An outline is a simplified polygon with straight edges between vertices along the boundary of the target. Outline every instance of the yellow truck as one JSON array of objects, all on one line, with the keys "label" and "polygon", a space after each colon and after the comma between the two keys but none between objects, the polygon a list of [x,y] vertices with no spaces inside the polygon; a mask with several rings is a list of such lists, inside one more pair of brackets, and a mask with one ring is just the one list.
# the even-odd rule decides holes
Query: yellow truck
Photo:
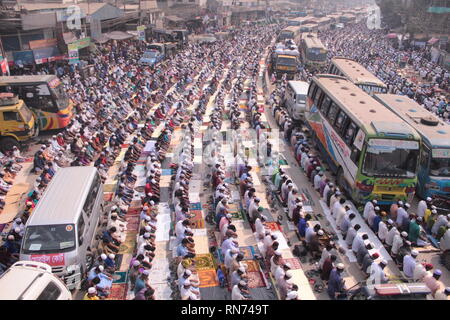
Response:
[{"label": "yellow truck", "polygon": [[14,146],[18,147],[22,144],[30,141],[39,134],[39,129],[36,124],[36,120],[31,110],[26,105],[23,100],[21,100],[15,95],[11,93],[0,93],[0,151],[4,153],[4,152],[12,150]]}]

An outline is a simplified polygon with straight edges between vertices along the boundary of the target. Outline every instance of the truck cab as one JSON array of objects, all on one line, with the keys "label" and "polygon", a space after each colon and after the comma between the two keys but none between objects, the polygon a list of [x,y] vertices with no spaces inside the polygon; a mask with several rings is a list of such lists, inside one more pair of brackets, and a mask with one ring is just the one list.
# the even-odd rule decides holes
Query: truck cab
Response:
[{"label": "truck cab", "polygon": [[39,131],[34,114],[32,112],[26,105],[23,100],[18,99],[17,95],[10,93],[0,93],[0,151],[4,152],[12,150],[14,146],[18,147],[22,143],[27,142],[38,135]]}]

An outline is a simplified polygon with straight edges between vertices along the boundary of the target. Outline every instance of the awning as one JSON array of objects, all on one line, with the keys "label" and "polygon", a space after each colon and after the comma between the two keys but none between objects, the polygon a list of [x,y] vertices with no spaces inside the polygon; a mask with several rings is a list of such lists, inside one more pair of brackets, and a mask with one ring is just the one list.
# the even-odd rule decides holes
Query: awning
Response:
[{"label": "awning", "polygon": [[439,41],[439,39],[438,38],[434,38],[434,37],[430,39],[427,41],[427,43],[432,45]]},{"label": "awning", "polygon": [[105,43],[111,40],[111,39],[107,37],[103,34],[100,35],[100,36],[93,39],[94,41],[95,42],[101,44]]},{"label": "awning", "polygon": [[396,39],[397,38],[397,34],[395,33],[391,33],[387,35],[386,38],[391,39]]},{"label": "awning", "polygon": [[113,40],[125,40],[134,37],[132,34],[126,32],[118,31],[113,31],[111,32],[103,34],[106,36],[104,37],[106,37]]},{"label": "awning", "polygon": [[64,55],[61,54],[56,46],[52,46],[52,47],[41,48],[33,50],[34,57],[36,65],[37,64],[39,64],[64,59]]},{"label": "awning", "polygon": [[184,19],[177,16],[171,15],[163,17],[170,21],[175,22],[181,22],[185,21]]}]

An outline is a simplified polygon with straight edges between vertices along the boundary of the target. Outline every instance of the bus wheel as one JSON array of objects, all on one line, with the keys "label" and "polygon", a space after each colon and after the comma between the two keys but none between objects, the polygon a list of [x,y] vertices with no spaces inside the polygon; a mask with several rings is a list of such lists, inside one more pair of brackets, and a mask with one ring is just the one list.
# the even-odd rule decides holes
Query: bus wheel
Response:
[{"label": "bus wheel", "polygon": [[10,151],[12,150],[14,146],[19,147],[19,142],[15,139],[11,137],[5,137],[0,140],[0,151],[3,153],[7,152],[5,151]]}]

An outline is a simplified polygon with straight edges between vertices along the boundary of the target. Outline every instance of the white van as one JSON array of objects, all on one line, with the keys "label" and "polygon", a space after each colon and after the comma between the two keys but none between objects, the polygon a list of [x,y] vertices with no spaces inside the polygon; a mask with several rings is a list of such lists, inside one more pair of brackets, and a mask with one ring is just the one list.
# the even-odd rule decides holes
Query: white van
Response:
[{"label": "white van", "polygon": [[71,292],[67,289],[62,281],[57,277],[52,274],[52,270],[50,266],[43,263],[32,261],[19,261],[13,265],[4,273],[0,276],[0,300],[72,300]]},{"label": "white van", "polygon": [[284,104],[289,114],[293,120],[298,121],[303,121],[305,112],[306,105],[306,101],[309,85],[307,82],[301,81],[289,81],[285,91]]},{"label": "white van", "polygon": [[74,289],[80,284],[84,274],[93,265],[96,250],[100,241],[100,226],[102,222],[101,215],[103,211],[103,186],[99,175],[95,167],[70,167],[59,169],[51,181],[27,222],[20,253],[20,260],[38,261],[49,264],[52,268],[52,272],[62,278],[69,289]]}]

